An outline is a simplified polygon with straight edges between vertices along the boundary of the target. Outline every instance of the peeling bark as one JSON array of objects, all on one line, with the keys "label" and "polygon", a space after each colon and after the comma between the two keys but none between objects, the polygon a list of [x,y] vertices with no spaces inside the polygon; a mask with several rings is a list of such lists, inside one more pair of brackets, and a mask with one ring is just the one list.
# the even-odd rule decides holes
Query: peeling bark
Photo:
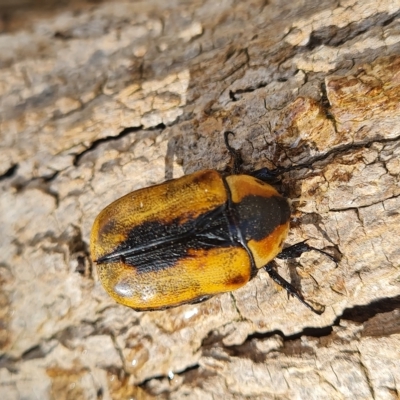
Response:
[{"label": "peeling bark", "polygon": [[[400,184],[400,1],[291,2],[254,0],[215,2],[71,2],[59,9],[3,10],[0,41],[0,212],[2,224],[0,270],[0,398],[5,399],[124,399],[128,398],[203,399],[395,399],[400,397]],[[279,263],[279,272],[301,290],[306,298],[326,305],[326,312],[319,317],[281,291],[263,271],[245,287],[195,305],[188,305],[164,311],[139,313],[114,303],[102,288],[88,254],[89,234],[95,216],[107,204],[130,191],[206,168],[228,171],[230,158],[223,144],[223,131],[236,132],[231,144],[241,151],[246,171],[275,166],[285,168],[279,190],[292,200],[293,218],[287,245],[307,239],[309,244],[336,255],[338,263],[313,251],[294,261]]]}]

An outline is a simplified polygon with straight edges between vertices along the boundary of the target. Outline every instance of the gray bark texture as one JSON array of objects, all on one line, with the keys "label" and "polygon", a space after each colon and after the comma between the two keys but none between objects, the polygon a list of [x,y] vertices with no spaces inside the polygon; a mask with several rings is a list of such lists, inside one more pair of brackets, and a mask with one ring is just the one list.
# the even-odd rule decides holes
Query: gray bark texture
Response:
[{"label": "gray bark texture", "polygon": [[[386,399],[400,399],[400,0],[324,0],[118,1],[64,2],[57,7],[16,9],[9,4],[0,23],[0,221],[0,396],[1,400],[32,399]],[[262,271],[244,287],[201,303],[155,312],[137,312],[115,303],[103,290],[88,251],[91,225],[102,208],[125,193],[205,168],[227,171],[231,160],[223,141],[223,131],[235,131],[232,146],[241,151],[246,172],[263,167],[286,167],[279,190],[292,200],[292,223],[286,246],[307,239],[310,245],[336,255],[337,263],[314,250],[293,261],[279,262],[278,272],[301,290],[307,299],[327,306],[319,317],[279,287]]]}]

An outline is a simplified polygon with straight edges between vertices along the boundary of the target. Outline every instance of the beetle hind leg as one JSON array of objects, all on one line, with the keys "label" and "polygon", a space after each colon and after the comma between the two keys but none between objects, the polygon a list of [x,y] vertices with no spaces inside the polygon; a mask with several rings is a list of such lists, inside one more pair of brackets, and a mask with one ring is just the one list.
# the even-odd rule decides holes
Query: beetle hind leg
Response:
[{"label": "beetle hind leg", "polygon": [[325,311],[325,307],[320,304],[318,308],[314,308],[310,303],[306,302],[302,294],[292,285],[276,272],[274,268],[275,263],[270,261],[264,268],[269,275],[275,282],[286,290],[288,294],[295,297],[308,308],[316,314],[320,315]]}]

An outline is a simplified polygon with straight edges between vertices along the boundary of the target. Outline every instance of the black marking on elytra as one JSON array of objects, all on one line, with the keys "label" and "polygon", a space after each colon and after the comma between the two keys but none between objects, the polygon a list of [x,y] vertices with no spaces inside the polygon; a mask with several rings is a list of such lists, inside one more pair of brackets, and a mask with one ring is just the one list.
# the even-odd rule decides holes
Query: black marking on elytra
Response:
[{"label": "black marking on elytra", "polygon": [[280,196],[263,197],[263,196],[250,195],[243,198],[240,202],[234,204],[237,213],[239,217],[239,228],[244,238],[247,240],[253,239],[259,241],[267,237],[279,226],[286,223],[290,218],[290,209],[287,200]]},{"label": "black marking on elytra", "polygon": [[106,219],[106,222],[102,224],[99,228],[98,235],[98,237],[104,236],[110,234],[112,234],[115,230],[116,224],[117,226],[117,221],[113,218],[109,218],[111,219]]},{"label": "black marking on elytra", "polygon": [[246,275],[242,274],[238,274],[238,275],[232,277],[226,280],[225,283],[228,287],[232,285],[232,286],[243,285],[248,281],[248,277]]},{"label": "black marking on elytra", "polygon": [[195,218],[189,218],[184,223],[180,218],[168,222],[160,220],[146,221],[130,230],[125,241],[120,244],[114,251],[98,259],[97,263],[119,262],[122,258],[124,263],[136,268],[138,273],[143,273],[173,267],[178,260],[191,257],[190,250],[207,250],[218,247],[237,247],[241,244],[235,241],[230,231],[226,213],[226,203]]}]

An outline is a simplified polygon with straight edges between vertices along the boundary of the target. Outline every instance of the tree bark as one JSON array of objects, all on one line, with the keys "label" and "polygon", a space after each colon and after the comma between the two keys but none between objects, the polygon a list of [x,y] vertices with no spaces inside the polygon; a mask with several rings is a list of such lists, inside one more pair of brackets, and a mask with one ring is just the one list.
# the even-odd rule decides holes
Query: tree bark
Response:
[{"label": "tree bark", "polygon": [[[118,2],[69,2],[58,8],[4,11],[0,41],[0,175],[1,254],[0,393],[1,399],[215,399],[398,399],[400,395],[400,182],[400,1],[250,1]],[[139,313],[115,303],[102,288],[88,251],[90,231],[95,216],[110,202],[131,191],[205,168],[228,172],[230,159],[223,140],[223,131],[233,131],[232,146],[241,151],[244,171],[280,167],[286,168],[278,189],[292,200],[292,223],[287,245],[304,241],[337,257],[337,263],[314,250],[291,262],[279,262],[279,271],[310,300],[327,306],[322,316],[315,315],[295,299],[291,299],[262,271],[243,288],[194,305],[187,305],[163,311]]]}]

